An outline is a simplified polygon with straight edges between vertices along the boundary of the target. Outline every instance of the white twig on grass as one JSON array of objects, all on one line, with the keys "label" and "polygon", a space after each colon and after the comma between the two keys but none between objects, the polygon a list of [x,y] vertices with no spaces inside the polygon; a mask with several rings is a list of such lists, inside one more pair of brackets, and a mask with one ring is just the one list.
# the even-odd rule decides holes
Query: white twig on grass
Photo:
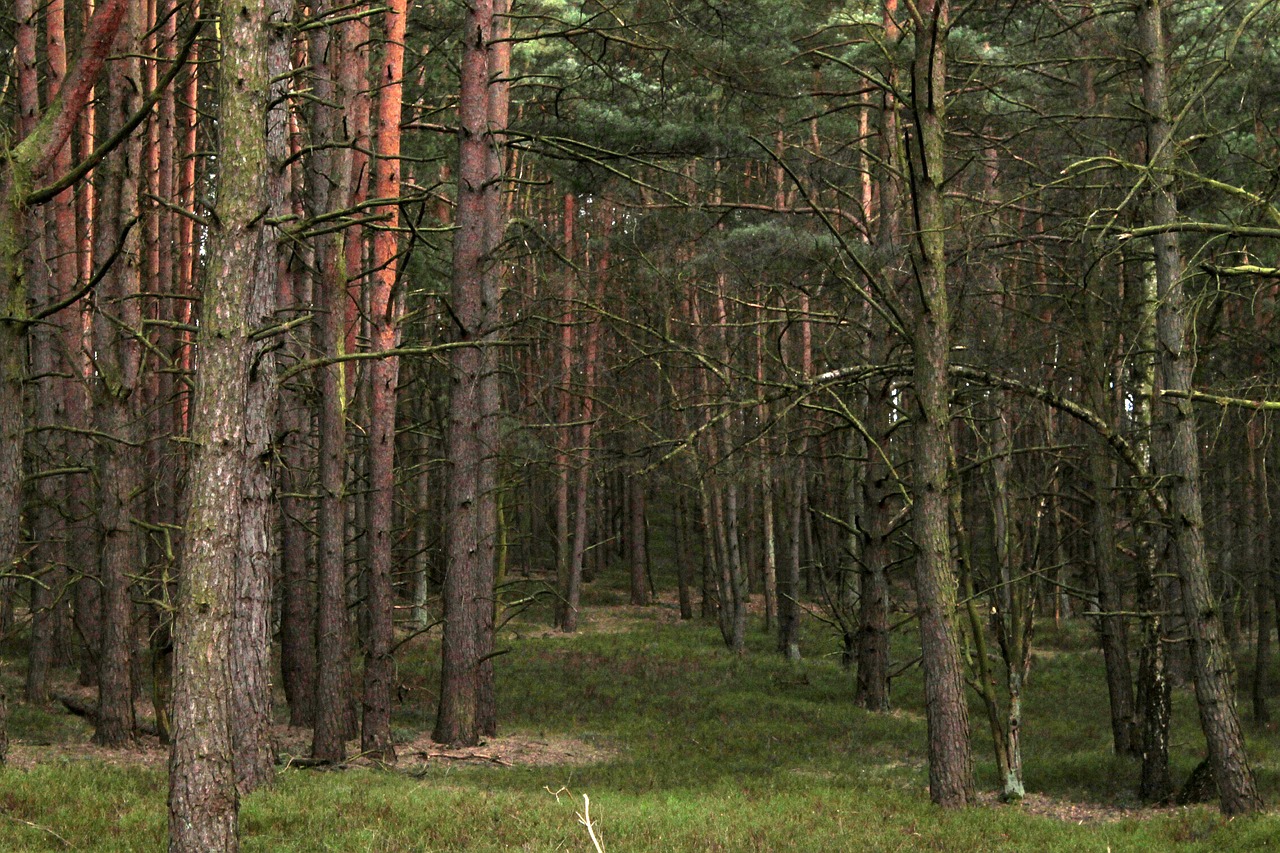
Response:
[{"label": "white twig on grass", "polygon": [[590,838],[597,853],[605,853],[604,848],[602,843],[597,835],[595,826],[590,816],[590,805],[588,795],[583,794],[584,808],[582,812],[577,815],[579,823],[586,827]]}]

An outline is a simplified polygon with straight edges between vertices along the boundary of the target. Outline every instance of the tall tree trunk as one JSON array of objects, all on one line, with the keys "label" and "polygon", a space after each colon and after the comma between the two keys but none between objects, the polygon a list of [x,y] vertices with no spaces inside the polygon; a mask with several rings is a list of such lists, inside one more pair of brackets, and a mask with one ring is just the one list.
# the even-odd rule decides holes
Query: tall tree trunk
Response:
[{"label": "tall tree trunk", "polygon": [[219,97],[217,209],[211,225],[199,332],[200,368],[193,408],[193,452],[183,565],[175,627],[174,739],[170,762],[170,851],[237,850],[238,781],[243,788],[260,780],[262,721],[239,716],[260,714],[265,681],[238,687],[237,681],[265,679],[269,649],[261,581],[254,577],[266,568],[266,498],[274,364],[261,362],[267,342],[255,338],[274,305],[278,262],[262,212],[269,206],[267,135],[269,94],[268,47],[271,31],[266,2],[223,4]]},{"label": "tall tree trunk", "polygon": [[956,578],[952,561],[947,499],[950,450],[950,322],[946,278],[945,234],[947,226],[943,196],[945,131],[944,127],[949,0],[918,2],[911,88],[911,132],[908,159],[915,216],[913,254],[920,301],[912,328],[913,370],[916,410],[913,431],[913,529],[917,546],[916,587],[921,638],[929,748],[930,798],[943,806],[964,806],[974,798],[973,771],[969,740],[969,723],[955,623]]},{"label": "tall tree trunk", "polygon": [[[809,439],[805,423],[801,420],[796,424],[800,434],[795,447],[795,459],[791,469],[791,481],[789,495],[789,519],[791,531],[785,580],[779,583],[779,650],[791,661],[801,660],[800,633],[802,609],[800,604],[802,571],[806,552],[812,558],[813,548],[805,549],[808,517]],[[798,356],[801,376],[808,380],[813,374],[812,326],[810,320],[810,299],[803,291],[800,298]]]},{"label": "tall tree trunk", "polygon": [[[354,732],[351,698],[351,656],[345,555],[346,531],[346,371],[341,362],[320,368],[318,412],[319,439],[316,577],[316,662],[315,723],[311,755],[318,760],[339,763],[345,759],[345,742]],[[351,175],[350,150],[327,147],[342,142],[343,122],[335,105],[354,95],[338,83],[355,37],[347,23],[313,29],[309,47],[313,69],[314,111],[311,117],[311,142],[315,147],[307,177],[308,213],[315,217],[349,201]],[[326,357],[339,357],[344,351],[344,327],[348,273],[344,239],[340,233],[319,236],[315,251],[318,350]],[[315,15],[334,14],[342,5],[325,3],[315,10]]]},{"label": "tall tree trunk", "polygon": [[[105,746],[122,746],[133,738],[134,718],[131,666],[134,651],[132,585],[143,559],[142,538],[134,520],[143,517],[141,501],[143,457],[142,385],[141,262],[139,229],[133,226],[138,218],[141,141],[136,133],[101,167],[102,189],[98,210],[98,229],[94,250],[96,268],[107,270],[96,294],[93,324],[94,356],[94,425],[98,432],[111,438],[98,442],[96,456],[99,487],[98,523],[102,538],[99,562],[102,591],[102,645],[99,661],[99,704],[94,741]],[[125,57],[115,60],[99,109],[107,128],[114,133],[137,110],[143,88],[139,58],[132,52],[141,24],[136,7],[121,32],[116,47]]]},{"label": "tall tree trunk", "polygon": [[[62,599],[58,588],[65,558],[61,553],[61,534],[57,501],[60,483],[53,477],[41,476],[32,483],[30,506],[31,546],[27,564],[30,581],[31,632],[25,693],[27,701],[39,705],[48,702],[48,675],[54,659],[57,612],[54,604]],[[18,114],[18,134],[25,137],[33,130],[39,113],[38,90],[36,4],[30,0],[20,0],[15,4]],[[28,335],[32,381],[29,390],[32,410],[36,424],[56,424],[62,422],[61,398],[54,386],[57,369],[56,328],[36,325]],[[26,223],[24,267],[28,292],[36,304],[47,304],[56,293],[53,273],[54,245],[46,245],[46,238],[55,238],[55,233],[46,228],[46,216],[53,212],[46,209],[29,212]],[[59,435],[48,432],[34,432],[27,436],[28,454],[35,469],[56,467],[59,450]],[[0,582],[0,596],[10,599],[11,576]]]},{"label": "tall tree trunk", "polygon": [[[583,362],[583,386],[579,422],[577,474],[574,496],[574,514],[571,550],[568,563],[564,631],[575,631],[580,605],[587,547],[590,489],[594,419],[596,364],[599,346],[600,322],[598,316],[592,318],[588,327]],[[596,290],[597,298],[603,290],[603,274],[597,280]]]},{"label": "tall tree trunk", "polygon": [[[1137,599],[1141,620],[1142,644],[1139,655],[1137,708],[1140,715],[1142,768],[1139,789],[1141,798],[1150,802],[1161,802],[1172,793],[1168,754],[1171,712],[1171,687],[1168,676],[1164,632],[1164,600],[1156,575],[1165,535],[1151,508],[1141,504],[1135,510],[1135,525],[1139,532],[1137,567]],[[1156,283],[1149,264],[1144,262],[1137,294],[1138,329],[1135,339],[1138,357],[1134,366],[1133,414],[1136,452],[1147,471],[1151,469],[1152,426],[1156,376],[1155,324],[1157,305]],[[1150,478],[1138,484],[1143,489],[1151,488]]]},{"label": "tall tree trunk", "polygon": [[630,497],[629,504],[629,521],[628,534],[630,577],[630,604],[635,605],[644,605],[649,603],[647,579],[646,536],[647,525],[645,480],[639,472],[633,472],[627,479]]},{"label": "tall tree trunk", "polygon": [[480,625],[477,700],[477,723],[482,734],[491,736],[497,734],[497,702],[493,652],[493,637],[496,614],[496,575],[505,558],[505,526],[501,512],[498,476],[502,442],[499,416],[502,410],[501,376],[498,364],[499,347],[491,345],[499,342],[503,320],[502,301],[503,272],[498,253],[504,238],[510,208],[504,197],[508,150],[505,134],[509,121],[511,46],[511,21],[508,15],[510,0],[493,0],[490,41],[487,45],[488,87],[487,112],[486,169],[485,240],[485,274],[482,279],[482,301],[490,313],[485,322],[487,345],[484,349],[486,367],[482,374],[482,399],[485,416],[482,421],[482,440],[486,450],[483,493],[493,508],[486,512],[493,519],[495,558],[485,565],[485,575],[481,579],[482,595],[476,604],[480,612],[477,620]]},{"label": "tall tree trunk", "polygon": [[0,146],[0,315],[6,319],[0,323],[0,631],[8,630],[12,614],[12,571],[20,556],[23,476],[22,453],[25,425],[22,391],[25,369],[28,302],[23,265],[25,234],[37,182],[49,180],[56,161],[91,98],[92,91],[130,6],[127,0],[105,0],[86,25],[74,68],[67,76],[57,98],[16,144]]},{"label": "tall tree trunk", "polygon": [[[1198,707],[1224,814],[1237,814],[1258,811],[1263,805],[1248,761],[1235,704],[1231,675],[1232,669],[1208,575],[1203,526],[1199,450],[1194,413],[1189,399],[1170,399],[1173,418],[1167,450],[1168,499],[1173,522],[1171,536],[1177,560]],[[1147,164],[1150,170],[1152,225],[1172,225],[1178,221],[1178,208],[1172,189],[1172,176],[1161,169],[1172,162],[1174,142],[1168,97],[1162,0],[1144,0],[1138,14],[1138,40],[1144,55],[1143,98],[1147,118]],[[1157,319],[1160,372],[1165,390],[1179,392],[1191,391],[1194,366],[1194,348],[1188,321],[1189,309],[1182,285],[1182,262],[1176,233],[1169,231],[1152,237],[1159,294]]]},{"label": "tall tree trunk", "polygon": [[787,493],[787,505],[790,534],[784,575],[779,580],[779,649],[789,661],[801,660],[800,631],[802,610],[799,604],[803,558],[803,539],[802,532],[807,474],[807,461],[804,455],[808,440],[802,439],[790,473],[790,481]]},{"label": "tall tree trunk", "polygon": [[499,110],[490,100],[504,98],[505,86],[490,85],[496,61],[495,24],[504,11],[503,0],[479,0],[468,7],[465,17],[459,105],[459,157],[452,288],[452,313],[457,341],[476,345],[453,349],[446,457],[448,463],[446,569],[443,597],[446,621],[442,646],[441,690],[434,739],[442,743],[474,745],[491,725],[491,661],[487,659],[492,641],[492,601],[497,539],[496,487],[497,483],[499,378],[496,347],[501,310],[499,273],[493,256],[502,236],[495,232],[500,216],[500,163],[490,152],[498,143],[491,121]]},{"label": "tall tree trunk", "polygon": [[[315,488],[313,478],[318,459],[311,439],[315,419],[307,400],[311,375],[299,376],[281,386],[278,480],[281,563],[280,659],[282,685],[289,709],[291,726],[310,727],[315,725],[316,657],[316,584],[315,561],[312,555],[316,515],[314,503],[303,496]],[[297,249],[302,259],[295,265],[282,260],[280,308],[287,312],[301,313],[312,305],[315,279],[311,273],[315,254],[305,245]],[[293,331],[282,350],[283,360],[295,362],[307,358],[311,351],[314,324],[304,324]],[[305,191],[303,171],[295,163],[289,170],[294,211],[300,213]],[[302,147],[295,121],[290,116],[285,151],[292,159]],[[268,156],[275,160],[280,128],[271,122],[268,135]]]},{"label": "tall tree trunk", "polygon": [[[241,218],[231,226],[223,220],[227,241],[246,240],[244,266],[231,267],[256,271],[237,302],[249,340],[243,343],[246,399],[243,404],[244,439],[240,502],[240,533],[230,662],[235,673],[233,740],[237,786],[242,796],[269,782],[274,776],[275,751],[271,741],[272,661],[272,579],[278,547],[273,462],[277,455],[278,404],[277,347],[271,338],[255,337],[275,321],[282,272],[280,253],[260,224]],[[244,132],[252,134],[253,159],[265,174],[265,186],[255,183],[234,187],[236,194],[227,204],[245,206],[235,213],[243,218],[250,207],[282,218],[286,213],[288,100],[286,83],[290,61],[291,37],[288,27],[268,25],[255,17],[246,36],[253,39],[241,55],[223,55],[259,79],[272,81],[268,101],[232,105],[234,111],[243,109]],[[267,0],[261,13],[270,22],[288,21],[292,9],[286,1]],[[242,152],[240,136],[232,136],[227,144]]]},{"label": "tall tree trunk", "polygon": [[1090,455],[1091,493],[1094,499],[1091,507],[1090,524],[1093,573],[1097,592],[1098,612],[1098,628],[1106,672],[1114,750],[1117,755],[1135,755],[1141,752],[1136,726],[1136,713],[1123,602],[1117,583],[1115,554],[1114,467],[1102,449],[1095,449]]},{"label": "tall tree trunk", "polygon": [[[775,510],[775,497],[776,479],[771,443],[767,434],[756,441],[755,471],[759,484],[761,572],[761,583],[764,607],[763,631],[767,634],[775,632],[778,620],[778,586],[777,529]],[[765,387],[765,334],[757,334],[755,353],[756,380],[760,387]],[[756,409],[756,423],[762,425],[769,423],[770,413],[768,404],[762,400]],[[765,291],[762,283],[756,320],[763,330],[766,304]],[[776,189],[775,202],[780,208],[785,201],[784,185],[779,181]]]},{"label": "tall tree trunk", "polygon": [[[397,757],[391,735],[391,698],[395,665],[392,657],[394,594],[391,575],[395,485],[396,388],[398,380],[398,359],[390,356],[376,359],[371,367],[369,540],[370,548],[368,591],[369,633],[365,669],[362,751],[379,761],[394,762]],[[407,0],[393,0],[385,17],[385,44],[379,73],[377,142],[373,194],[376,199],[397,199],[400,193],[400,123],[405,30]],[[398,344],[397,244],[398,204],[392,201],[384,209],[387,219],[372,237],[373,274],[370,303],[373,350],[388,351]]]},{"label": "tall tree trunk", "polygon": [[771,459],[761,458],[758,462],[760,471],[761,491],[761,521],[763,593],[765,608],[763,629],[767,634],[771,634],[776,628],[779,607],[778,584],[777,536],[775,506],[775,481]]},{"label": "tall tree trunk", "polygon": [[1253,415],[1246,426],[1246,437],[1248,458],[1246,504],[1252,523],[1249,535],[1251,563],[1256,573],[1255,588],[1255,601],[1257,616],[1257,630],[1251,695],[1254,721],[1260,725],[1271,722],[1268,701],[1272,687],[1273,640],[1276,630],[1275,586],[1272,571],[1272,521],[1268,479],[1265,462],[1266,448],[1263,439],[1263,423],[1260,415]]},{"label": "tall tree trunk", "polygon": [[[862,507],[866,516],[860,566],[855,702],[870,711],[887,712],[890,706],[889,660],[889,590],[887,572],[893,560],[892,537],[903,491],[895,473],[891,434],[893,424],[894,390],[890,379],[875,380],[867,392],[865,422],[868,459],[862,478]],[[895,89],[900,75],[894,61],[888,61],[885,70],[886,85],[881,94],[878,132],[879,162],[883,165],[877,176],[878,195],[876,249],[885,260],[879,270],[893,289],[903,289],[902,264],[889,262],[903,253],[901,228],[903,157],[900,126],[900,107]],[[879,316],[869,304],[867,312],[869,328],[869,357],[873,363],[886,363],[890,357],[895,339],[886,319]],[[882,28],[886,45],[896,46],[903,36],[896,20],[896,0],[885,0],[882,9]]]},{"label": "tall tree trunk", "polygon": [[[1092,499],[1088,518],[1093,581],[1097,592],[1098,633],[1105,666],[1114,748],[1116,755],[1141,755],[1141,744],[1138,732],[1133,680],[1129,656],[1129,642],[1123,598],[1119,587],[1116,554],[1116,466],[1104,447],[1095,446],[1090,454],[1086,474]],[[1118,378],[1115,374],[1102,303],[1104,295],[1092,293],[1097,286],[1091,278],[1089,296],[1085,304],[1086,329],[1085,354],[1090,371],[1086,387],[1090,404],[1097,413],[1113,410]]]},{"label": "tall tree trunk", "polygon": [[[574,365],[574,306],[577,269],[571,263],[565,267],[560,322],[560,354],[559,425],[557,430],[555,523],[557,578],[559,593],[556,622],[562,631],[576,630],[577,614],[571,614],[570,593],[581,586],[581,579],[571,576],[570,485],[570,451],[572,440],[571,412]],[[563,197],[562,231],[564,257],[571,260],[575,257],[575,224],[577,216],[576,196],[566,192]]]}]

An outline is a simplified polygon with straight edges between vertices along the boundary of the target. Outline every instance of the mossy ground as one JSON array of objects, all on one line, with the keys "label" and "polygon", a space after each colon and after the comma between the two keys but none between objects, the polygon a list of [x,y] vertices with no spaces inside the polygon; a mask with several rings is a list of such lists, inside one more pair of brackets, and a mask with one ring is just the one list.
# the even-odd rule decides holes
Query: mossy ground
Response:
[{"label": "mossy ground", "polygon": [[[877,716],[853,706],[851,675],[838,666],[835,641],[812,621],[803,663],[787,664],[757,626],[745,657],[729,655],[711,624],[678,622],[670,605],[635,608],[619,605],[614,590],[597,589],[582,633],[568,638],[549,629],[546,612],[535,606],[505,628],[498,662],[502,730],[531,742],[579,743],[582,754],[563,763],[465,762],[407,754],[395,769],[356,764],[339,772],[283,767],[274,786],[250,796],[242,806],[243,848],[252,851],[422,851],[591,850],[579,818],[585,794],[607,851],[951,850],[956,851],[1256,850],[1280,845],[1280,818],[1271,815],[1227,821],[1209,806],[1144,810],[1136,800],[1137,765],[1112,755],[1100,658],[1082,624],[1044,628],[1027,695],[1025,733],[1027,802],[943,811],[928,804],[919,675],[912,669],[894,682],[895,713]],[[115,754],[87,747],[88,727],[75,717],[14,702],[10,730],[22,761],[0,771],[0,850],[159,850],[164,844],[166,787],[162,751]],[[407,741],[430,729],[438,651],[436,639],[409,641],[398,654],[402,697],[395,730]],[[1181,780],[1204,750],[1188,695],[1182,690],[1176,700],[1173,764]],[[1262,729],[1249,732],[1253,762],[1269,802],[1280,802],[1280,735]],[[996,783],[984,721],[975,703],[972,717],[980,785],[991,790]],[[9,646],[2,671],[14,696],[19,683],[20,646]],[[910,660],[912,639],[906,632],[895,640],[896,658]]]}]

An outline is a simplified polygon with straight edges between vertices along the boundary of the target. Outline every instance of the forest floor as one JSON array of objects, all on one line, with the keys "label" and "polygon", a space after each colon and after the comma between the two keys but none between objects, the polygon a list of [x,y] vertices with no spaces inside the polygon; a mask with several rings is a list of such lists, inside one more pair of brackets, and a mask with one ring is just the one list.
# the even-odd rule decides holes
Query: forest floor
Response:
[{"label": "forest floor", "polygon": [[[928,803],[918,668],[910,668],[894,682],[895,712],[876,716],[852,705],[852,676],[837,664],[837,639],[817,620],[807,620],[803,662],[782,661],[757,623],[745,657],[726,652],[714,624],[681,620],[672,600],[641,608],[625,605],[622,591],[596,588],[577,635],[556,633],[540,603],[511,621],[502,631],[499,670],[501,735],[471,749],[451,750],[429,741],[438,663],[438,635],[410,638],[398,652],[397,765],[388,767],[354,756],[343,768],[322,772],[296,764],[309,750],[309,732],[279,724],[274,732],[281,760],[277,782],[244,801],[241,824],[245,850],[459,851],[470,850],[593,850],[582,820],[587,794],[595,827],[607,851],[802,850],[1254,850],[1280,841],[1280,815],[1227,820],[1209,806],[1148,807],[1136,799],[1137,764],[1112,755],[1099,658],[1085,623],[1043,626],[1027,698],[1024,735],[1028,797],[1012,806],[985,792],[976,807],[943,812]],[[12,701],[10,763],[0,771],[0,850],[157,850],[163,848],[166,748],[146,735],[130,750],[106,750],[89,743],[90,725],[58,705],[40,708]],[[1176,694],[1172,765],[1179,782],[1204,754],[1188,692]],[[1280,802],[1280,740],[1273,729],[1250,728],[1251,757],[1268,801]],[[975,702],[971,714],[980,787],[992,792],[996,782],[984,717]],[[9,643],[0,656],[0,673],[11,697],[19,693],[22,644]],[[895,638],[895,659],[911,660],[913,636]],[[70,670],[60,672],[56,691],[73,693]]]}]

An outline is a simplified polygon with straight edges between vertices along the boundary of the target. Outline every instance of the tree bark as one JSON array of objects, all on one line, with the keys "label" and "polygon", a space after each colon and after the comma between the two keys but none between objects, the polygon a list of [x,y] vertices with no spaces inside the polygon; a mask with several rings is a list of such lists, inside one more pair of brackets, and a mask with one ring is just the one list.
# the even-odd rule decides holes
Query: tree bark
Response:
[{"label": "tree bark", "polygon": [[[391,734],[391,698],[395,665],[392,655],[394,599],[391,575],[395,485],[396,390],[399,360],[391,356],[376,359],[371,367],[369,540],[370,554],[367,599],[369,630],[365,668],[362,751],[376,760],[393,763],[397,756]],[[378,118],[373,194],[376,199],[398,199],[400,192],[400,123],[405,30],[407,0],[392,0],[385,17],[386,39],[379,73]],[[372,346],[375,351],[389,351],[398,344],[400,295],[396,293],[398,204],[391,202],[383,211],[388,219],[372,234],[373,275],[370,298]]]},{"label": "tree bark", "polygon": [[630,604],[635,605],[644,605],[649,603],[647,578],[646,539],[646,494],[644,477],[638,472],[634,472],[626,479],[630,493],[628,539],[629,550]]},{"label": "tree bark", "polygon": [[[1166,454],[1172,541],[1176,555],[1199,713],[1224,814],[1252,813],[1264,807],[1248,760],[1234,700],[1229,654],[1222,636],[1217,606],[1209,583],[1203,524],[1199,448],[1191,400],[1172,398],[1169,404],[1173,418]],[[1173,128],[1170,118],[1162,0],[1144,0],[1138,14],[1138,40],[1143,52],[1143,99],[1147,118],[1147,164],[1151,171],[1151,224],[1168,225],[1178,221],[1178,206],[1171,187],[1172,176],[1162,170],[1173,158]],[[1195,349],[1189,338],[1188,307],[1182,284],[1182,262],[1176,233],[1166,232],[1152,236],[1159,299],[1157,317],[1159,366],[1165,390],[1179,392],[1191,391]]]},{"label": "tree bark", "polygon": [[496,474],[498,448],[497,409],[499,398],[496,345],[501,314],[499,276],[493,255],[502,237],[496,230],[501,207],[499,163],[489,150],[498,143],[491,120],[497,110],[490,99],[503,96],[492,85],[495,22],[502,13],[502,0],[478,0],[469,6],[465,17],[459,105],[459,163],[451,299],[456,341],[475,345],[453,349],[446,458],[448,464],[446,570],[443,594],[445,615],[440,700],[433,738],[440,743],[475,745],[490,726],[491,661],[485,660],[492,644],[492,601],[497,539]]},{"label": "tree bark", "polygon": [[[574,306],[577,269],[572,264],[566,265],[560,319],[560,354],[559,421],[556,438],[557,443],[555,468],[556,482],[555,521],[557,582],[561,598],[557,603],[557,625],[565,632],[576,630],[577,615],[570,601],[572,591],[580,591],[581,579],[571,576],[570,483],[570,453],[573,432],[571,424],[573,375],[574,371]],[[572,192],[564,194],[562,224],[564,258],[572,260],[575,256],[575,226],[577,215],[576,197]]]},{"label": "tree bark", "polygon": [[[49,702],[48,679],[54,656],[57,615],[54,602],[61,602],[62,567],[66,561],[62,551],[60,515],[56,503],[61,484],[57,478],[41,477],[32,484],[30,508],[31,544],[29,557],[31,630],[25,693],[27,701],[39,705]],[[39,113],[38,90],[36,4],[30,0],[20,0],[15,4],[18,114],[18,134],[25,137],[33,130]],[[30,408],[38,424],[62,423],[61,398],[54,383],[57,375],[57,329],[43,325],[34,327],[29,335],[31,383],[29,388]],[[58,255],[51,251],[56,233],[46,227],[46,216],[53,216],[48,208],[29,212],[26,223],[24,266],[28,291],[36,304],[50,303],[56,291],[52,268]],[[28,455],[37,468],[55,468],[61,451],[59,434],[34,432],[27,436]],[[13,578],[9,576],[0,581],[0,596],[9,600]],[[52,5],[46,14],[52,19],[56,10]]]},{"label": "tree bark", "polygon": [[1256,576],[1255,585],[1255,602],[1257,617],[1257,629],[1251,694],[1254,723],[1265,725],[1270,722],[1269,699],[1272,687],[1273,642],[1276,629],[1275,585],[1272,573],[1272,522],[1268,480],[1265,462],[1266,454],[1261,416],[1255,414],[1245,426],[1248,458],[1246,504],[1252,525],[1249,537],[1252,544],[1249,551]]},{"label": "tree bark", "polygon": [[949,380],[950,322],[946,278],[945,233],[947,226],[943,197],[945,132],[944,128],[949,0],[918,2],[910,104],[911,126],[908,159],[915,216],[912,250],[919,300],[912,330],[913,366],[916,413],[913,429],[913,529],[917,547],[916,582],[925,686],[926,721],[928,726],[930,795],[936,804],[952,807],[967,805],[975,795],[969,739],[969,723],[955,623],[956,578],[952,561],[947,499],[950,450],[950,384]]},{"label": "tree bark", "polygon": [[238,790],[261,780],[263,720],[240,717],[260,714],[269,648],[259,575],[265,566],[266,532],[264,528],[269,450],[273,363],[262,364],[264,341],[254,339],[274,305],[278,262],[263,213],[269,206],[267,136],[269,84],[268,51],[270,29],[266,1],[223,3],[219,96],[217,208],[211,224],[199,330],[200,366],[192,414],[193,452],[185,542],[175,627],[174,739],[170,762],[170,851],[237,850]]},{"label": "tree bark", "polygon": [[[93,740],[103,746],[122,746],[133,739],[134,720],[131,662],[134,655],[132,577],[143,563],[142,537],[133,520],[143,517],[141,502],[143,457],[142,369],[141,264],[139,229],[133,226],[138,216],[141,142],[136,133],[99,170],[102,179],[97,218],[98,230],[94,246],[95,267],[107,270],[95,295],[93,326],[94,358],[94,427],[110,439],[97,442],[96,460],[99,489],[98,525],[102,537],[99,566],[102,594],[102,644],[99,660],[99,713]],[[108,129],[115,132],[137,110],[143,89],[139,58],[131,53],[141,23],[134,8],[119,35],[116,48],[127,56],[115,61],[98,111]]]},{"label": "tree bark", "polygon": [[[316,581],[316,692],[312,758],[338,764],[346,758],[345,742],[354,732],[351,699],[351,641],[347,607],[345,547],[346,535],[346,376],[344,364],[336,363],[320,368],[318,428],[319,436]],[[341,66],[347,61],[352,37],[346,23],[313,29],[309,47],[313,67],[314,107],[310,128],[313,144],[322,147],[313,154],[307,177],[308,212],[313,216],[329,212],[333,206],[346,204],[350,194],[350,150],[322,148],[342,142],[343,123],[335,105],[352,95],[338,84]],[[344,352],[345,303],[348,273],[342,235],[320,235],[315,248],[315,299],[320,317],[316,330],[321,353],[332,358]],[[341,5],[325,3],[315,10],[316,15],[333,14]]]}]

